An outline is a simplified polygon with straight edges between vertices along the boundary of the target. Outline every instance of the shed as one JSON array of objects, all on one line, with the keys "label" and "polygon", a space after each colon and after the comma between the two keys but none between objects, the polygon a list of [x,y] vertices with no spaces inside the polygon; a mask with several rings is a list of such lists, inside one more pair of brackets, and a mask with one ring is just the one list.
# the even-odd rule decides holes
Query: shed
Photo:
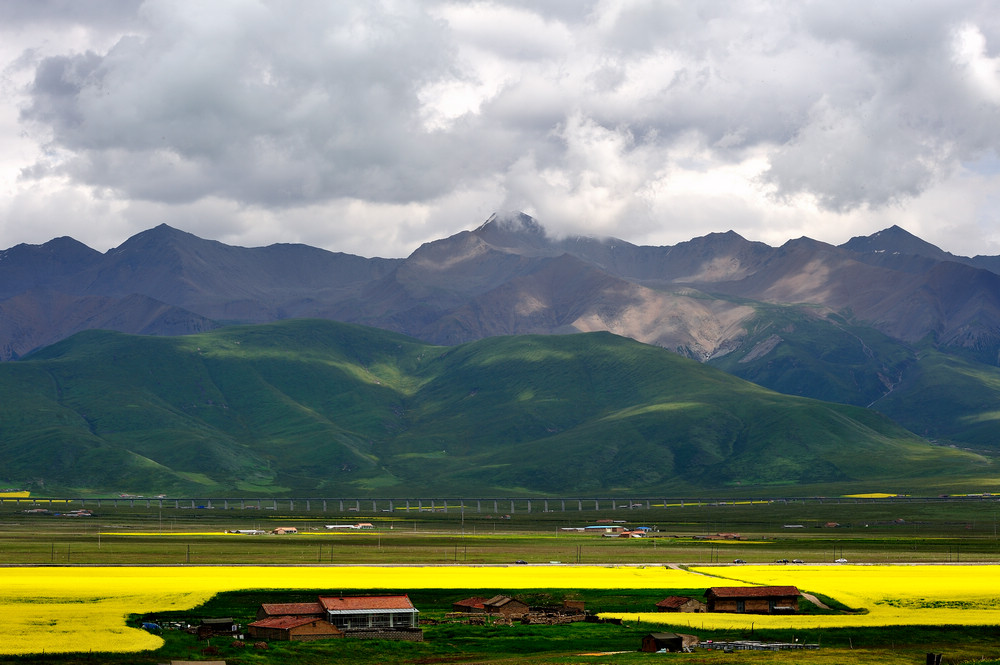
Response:
[{"label": "shed", "polygon": [[256,621],[248,625],[248,634],[255,639],[286,641],[312,641],[321,639],[342,638],[345,633],[321,617],[295,616],[275,616]]},{"label": "shed", "polygon": [[207,639],[213,636],[220,635],[236,635],[239,631],[239,625],[231,618],[219,618],[217,619],[202,619],[201,623],[196,627],[195,632],[199,640]]},{"label": "shed", "polygon": [[502,595],[497,595],[483,602],[485,612],[489,614],[499,614],[508,617],[519,617],[528,613],[530,609],[526,603],[510,597]]},{"label": "shed", "polygon": [[707,611],[717,612],[771,614],[786,614],[798,612],[799,590],[794,586],[754,586],[750,587],[712,587],[706,591]]},{"label": "shed", "polygon": [[279,527],[274,529],[272,533],[277,535],[292,534],[297,534],[298,532],[296,527]]},{"label": "shed", "polygon": [[693,635],[680,634],[668,632],[660,632],[658,633],[650,633],[643,637],[642,642],[641,651],[646,652],[656,652],[661,650],[665,650],[669,652],[679,652],[697,645],[700,639]]},{"label": "shed", "polygon": [[706,604],[698,599],[681,596],[669,596],[656,603],[657,611],[662,612],[706,612]]}]

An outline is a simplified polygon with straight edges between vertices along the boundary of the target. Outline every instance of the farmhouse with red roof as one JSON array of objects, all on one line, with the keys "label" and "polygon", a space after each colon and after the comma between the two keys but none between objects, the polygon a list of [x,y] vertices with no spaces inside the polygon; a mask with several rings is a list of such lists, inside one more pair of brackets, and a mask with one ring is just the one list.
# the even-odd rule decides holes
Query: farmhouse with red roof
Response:
[{"label": "farmhouse with red roof", "polygon": [[785,614],[797,612],[800,592],[795,586],[751,586],[749,587],[712,587],[705,592],[708,612],[750,613],[765,614]]},{"label": "farmhouse with red roof", "polygon": [[423,634],[419,626],[418,611],[406,595],[341,596],[320,596],[315,603],[265,603],[260,606],[257,615],[258,620],[252,624],[251,635],[261,639],[284,640],[306,640],[342,637],[423,641]]},{"label": "farmhouse with red roof", "polygon": [[370,637],[381,639],[393,639],[422,641],[423,637],[419,625],[419,613],[406,594],[400,595],[370,596],[319,596],[319,603],[323,606],[326,618],[331,624],[344,631],[347,636]]}]

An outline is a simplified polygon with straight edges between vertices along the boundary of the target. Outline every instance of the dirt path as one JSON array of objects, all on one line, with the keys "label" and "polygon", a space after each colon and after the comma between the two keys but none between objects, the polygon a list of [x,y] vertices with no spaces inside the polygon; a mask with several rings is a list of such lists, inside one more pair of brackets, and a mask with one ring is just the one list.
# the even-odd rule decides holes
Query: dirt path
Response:
[{"label": "dirt path", "polygon": [[805,592],[800,592],[802,597],[822,609],[832,609],[825,604],[812,594]]}]

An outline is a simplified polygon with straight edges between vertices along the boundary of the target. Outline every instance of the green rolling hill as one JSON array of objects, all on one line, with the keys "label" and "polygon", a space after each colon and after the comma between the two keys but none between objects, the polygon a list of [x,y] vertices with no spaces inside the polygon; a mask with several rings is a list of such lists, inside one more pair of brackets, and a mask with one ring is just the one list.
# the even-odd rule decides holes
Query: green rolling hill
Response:
[{"label": "green rolling hill", "polygon": [[932,445],[872,410],[776,393],[667,351],[608,333],[490,338],[452,347],[435,346],[382,330],[320,320],[291,320],[258,326],[237,326],[184,337],[150,337],[98,331],[83,332],[21,360],[0,365],[0,481],[41,492],[226,495],[381,496],[602,495],[635,492],[676,494],[730,491],[806,494],[852,488],[895,492],[948,491],[991,475],[990,460],[970,452]]}]

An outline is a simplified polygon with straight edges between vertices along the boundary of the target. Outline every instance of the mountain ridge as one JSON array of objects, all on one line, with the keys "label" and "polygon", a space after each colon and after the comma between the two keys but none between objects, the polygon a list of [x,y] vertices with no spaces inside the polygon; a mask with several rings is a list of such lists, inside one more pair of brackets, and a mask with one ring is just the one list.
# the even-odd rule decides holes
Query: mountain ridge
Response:
[{"label": "mountain ridge", "polygon": [[1000,357],[1000,281],[988,265],[1000,270],[1000,257],[955,257],[896,226],[837,246],[803,237],[772,247],[726,230],[664,247],[639,246],[617,238],[550,237],[541,223],[522,213],[496,214],[472,229],[423,244],[405,259],[364,258],[290,243],[256,248],[233,247],[160,224],[102,254],[66,237],[38,246],[20,245],[0,253],[0,358],[12,361],[79,331],[97,327],[131,333],[162,335],[187,334],[235,324],[264,323],[295,318],[324,318],[397,332],[434,344],[458,344],[495,336],[607,331],[679,353],[782,392],[861,406],[876,404],[900,423],[950,442],[983,444],[992,430],[1000,442],[1000,424],[961,428],[958,418],[970,418],[965,398],[956,392],[943,397],[931,426],[902,399],[921,382],[907,378],[942,374],[919,371],[922,362],[941,353],[974,364],[987,394]]}]

